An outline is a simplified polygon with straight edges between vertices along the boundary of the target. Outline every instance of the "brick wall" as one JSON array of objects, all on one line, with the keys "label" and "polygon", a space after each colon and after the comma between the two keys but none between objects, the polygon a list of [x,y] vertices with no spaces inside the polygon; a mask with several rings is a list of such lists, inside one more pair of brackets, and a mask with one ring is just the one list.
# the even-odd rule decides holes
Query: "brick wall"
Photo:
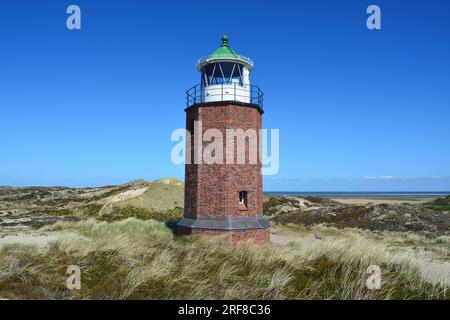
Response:
[{"label": "brick wall", "polygon": [[[227,104],[228,105],[200,106],[187,109],[186,126],[187,130],[194,134],[193,121],[201,121],[203,134],[208,128],[215,128],[221,131],[223,136],[223,164],[186,164],[185,173],[185,216],[189,217],[202,216],[252,216],[261,215],[263,210],[261,164],[258,157],[256,164],[249,164],[248,152],[249,144],[248,138],[246,142],[246,160],[244,164],[225,164],[226,160],[226,129],[255,129],[258,134],[262,124],[262,116],[259,109],[247,106]],[[239,191],[247,191],[247,207],[239,207]],[[194,138],[191,142],[192,152],[191,159],[194,160],[194,152],[193,148]],[[237,159],[237,151],[235,145],[235,163]],[[203,150],[208,143],[204,141]]]},{"label": "brick wall", "polygon": [[[234,144],[234,164],[226,164],[226,129],[255,129],[258,136],[262,125],[262,112],[256,107],[234,104],[219,103],[215,104],[200,105],[186,109],[186,128],[191,134],[191,160],[194,161],[194,121],[202,121],[202,134],[210,128],[218,129],[223,135],[223,164],[185,164],[185,216],[190,218],[201,217],[248,216],[257,216],[263,214],[263,202],[261,164],[258,156],[255,164],[249,163],[249,142],[246,138],[245,145],[246,155],[244,164],[237,164],[237,146]],[[244,240],[250,240],[256,243],[262,243],[270,240],[270,228],[264,229],[235,230],[229,231],[198,229],[192,229],[178,226],[177,234],[216,235],[226,233],[227,242],[232,243]],[[239,204],[239,191],[247,191],[246,207]],[[210,142],[203,142],[202,152]]]},{"label": "brick wall", "polygon": [[225,235],[225,241],[230,244],[234,244],[243,241],[248,241],[252,242],[256,244],[261,244],[266,243],[270,241],[270,228],[264,229],[256,229],[228,231],[215,230],[197,229],[193,229],[181,227],[177,227],[177,234],[180,235],[210,236]]}]

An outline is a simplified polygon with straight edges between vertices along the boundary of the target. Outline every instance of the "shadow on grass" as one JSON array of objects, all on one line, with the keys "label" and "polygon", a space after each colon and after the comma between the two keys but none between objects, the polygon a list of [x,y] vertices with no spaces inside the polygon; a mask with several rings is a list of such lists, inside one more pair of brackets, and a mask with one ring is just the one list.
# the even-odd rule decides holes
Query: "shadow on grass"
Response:
[{"label": "shadow on grass", "polygon": [[174,236],[175,234],[176,236],[176,227],[177,223],[182,219],[170,219],[165,222],[166,227],[170,229]]}]

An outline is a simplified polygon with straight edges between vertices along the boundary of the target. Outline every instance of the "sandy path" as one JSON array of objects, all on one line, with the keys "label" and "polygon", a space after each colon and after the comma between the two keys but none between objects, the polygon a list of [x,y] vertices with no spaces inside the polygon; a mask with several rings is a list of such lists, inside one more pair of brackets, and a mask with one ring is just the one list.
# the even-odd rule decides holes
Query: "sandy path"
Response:
[{"label": "sandy path", "polygon": [[112,204],[113,203],[126,200],[132,198],[136,197],[142,194],[147,190],[148,186],[145,187],[133,190],[128,190],[126,191],[111,197],[104,205],[99,212],[98,215],[101,215],[103,210],[108,206]]},{"label": "sandy path", "polygon": [[10,234],[0,237],[0,249],[7,245],[19,244],[20,245],[27,245],[44,246],[53,241],[71,239],[79,238],[80,237],[77,233],[67,232],[63,232],[27,233],[20,233]]}]

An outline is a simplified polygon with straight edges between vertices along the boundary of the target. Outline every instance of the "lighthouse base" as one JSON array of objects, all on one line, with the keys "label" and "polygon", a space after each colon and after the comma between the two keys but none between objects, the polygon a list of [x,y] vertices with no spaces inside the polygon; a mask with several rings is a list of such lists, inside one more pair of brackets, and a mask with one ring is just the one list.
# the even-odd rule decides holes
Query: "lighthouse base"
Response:
[{"label": "lighthouse base", "polygon": [[236,217],[214,218],[183,218],[177,225],[176,232],[177,236],[193,235],[206,236],[213,236],[224,235],[227,243],[234,244],[243,241],[248,241],[257,244],[270,243],[270,224],[263,216],[258,216],[256,217]]}]

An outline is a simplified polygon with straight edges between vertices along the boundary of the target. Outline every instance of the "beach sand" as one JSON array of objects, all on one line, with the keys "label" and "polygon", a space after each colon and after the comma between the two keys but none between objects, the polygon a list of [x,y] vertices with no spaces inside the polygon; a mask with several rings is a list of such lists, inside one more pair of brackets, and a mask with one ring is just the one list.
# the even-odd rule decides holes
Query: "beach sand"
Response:
[{"label": "beach sand", "polygon": [[329,197],[330,199],[341,203],[348,204],[358,205],[375,204],[373,205],[380,204],[392,204],[411,203],[418,204],[436,199],[438,197],[420,196],[374,196],[368,197],[360,196],[362,197],[354,196],[347,197],[343,196],[341,197]]}]

